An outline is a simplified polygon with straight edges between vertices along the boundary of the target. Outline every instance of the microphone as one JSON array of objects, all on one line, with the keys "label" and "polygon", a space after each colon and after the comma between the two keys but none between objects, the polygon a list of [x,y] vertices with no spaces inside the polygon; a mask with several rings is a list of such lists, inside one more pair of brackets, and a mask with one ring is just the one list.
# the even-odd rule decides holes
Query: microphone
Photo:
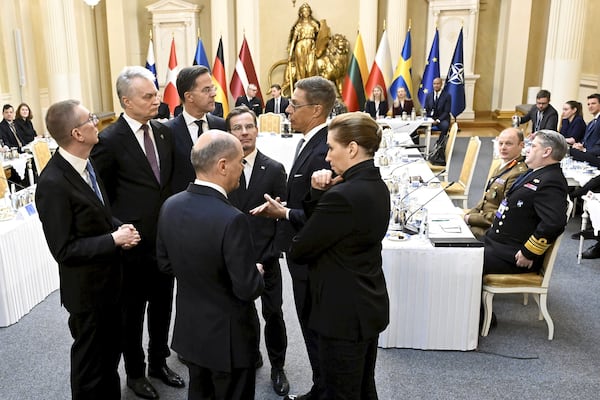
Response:
[{"label": "microphone", "polygon": [[0,175],[0,179],[1,179],[12,185],[14,185],[19,188],[22,189],[26,189],[29,187],[25,186],[24,186],[13,181],[8,180],[3,173],[1,174]]},{"label": "microphone", "polygon": [[409,196],[421,188],[426,186],[433,180],[437,178],[440,178],[438,177],[447,171],[444,168],[443,170],[436,174],[431,178],[426,181],[422,184],[416,188],[409,192],[400,199],[400,203],[401,202]]},{"label": "microphone", "polygon": [[413,163],[421,161],[421,159],[419,158],[417,159],[413,159],[406,162],[395,167],[387,174],[386,178],[392,177],[394,172],[400,168],[408,165]]},{"label": "microphone", "polygon": [[[404,220],[408,222],[413,215],[421,209],[442,193],[448,188],[452,186],[457,182],[453,181],[446,186],[446,187],[439,191],[425,202],[419,206],[416,210],[409,214]],[[416,233],[418,232],[410,229],[407,229],[405,224],[405,228],[407,231],[407,233]]]}]

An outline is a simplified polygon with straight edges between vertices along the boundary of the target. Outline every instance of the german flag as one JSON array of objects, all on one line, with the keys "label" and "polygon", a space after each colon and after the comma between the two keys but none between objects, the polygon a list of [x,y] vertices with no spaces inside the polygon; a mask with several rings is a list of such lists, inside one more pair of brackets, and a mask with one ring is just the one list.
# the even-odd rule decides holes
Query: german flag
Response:
[{"label": "german flag", "polygon": [[225,71],[223,51],[222,38],[220,38],[217,52],[213,66],[212,77],[213,82],[216,87],[216,96],[215,101],[222,103],[223,109],[223,118],[227,117],[229,111],[228,100],[226,77]]}]

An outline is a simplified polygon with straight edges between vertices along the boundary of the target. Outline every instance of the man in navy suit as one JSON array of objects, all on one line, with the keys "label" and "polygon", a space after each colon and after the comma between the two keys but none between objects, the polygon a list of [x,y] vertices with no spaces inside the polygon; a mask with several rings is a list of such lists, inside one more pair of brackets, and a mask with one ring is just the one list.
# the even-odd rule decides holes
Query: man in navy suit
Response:
[{"label": "man in navy suit", "polygon": [[289,103],[289,100],[281,95],[281,85],[274,83],[271,87],[271,92],[272,98],[267,101],[265,107],[265,111],[266,113],[270,112],[278,114],[284,113],[288,115],[285,111]]},{"label": "man in navy suit", "polygon": [[140,240],[139,234],[132,224],[123,224],[111,215],[108,197],[101,180],[95,174],[92,161],[89,157],[90,151],[98,141],[97,117],[75,100],[68,100],[50,105],[46,117],[46,124],[49,132],[60,146],[41,174],[36,190],[36,204],[49,248],[59,266],[61,302],[70,314],[68,324],[74,341],[71,350],[71,391],[73,399],[120,399],[121,391],[118,372],[118,366],[121,354],[121,307],[122,275],[120,249],[132,249]]},{"label": "man in navy suit", "polygon": [[[296,156],[287,181],[287,206],[266,194],[267,202],[251,211],[255,215],[262,215],[280,220],[281,238],[281,249],[288,250],[292,239],[306,222],[306,216],[303,209],[303,201],[310,192],[312,172],[323,169],[331,169],[325,158],[328,151],[327,140],[327,118],[333,107],[336,97],[336,90],[331,82],[319,76],[314,76],[297,81],[287,109],[292,127],[295,131],[302,132],[304,136],[297,149]],[[308,280],[308,265],[298,264],[286,257],[292,279],[295,303],[298,316],[313,373],[313,386],[309,392],[300,396],[287,396],[291,399],[304,400],[317,399],[323,392],[319,369],[317,335],[308,326],[311,304]]]},{"label": "man in navy suit", "polygon": [[175,275],[178,283],[175,325],[173,335],[172,348],[186,360],[190,378],[188,399],[221,399],[240,400],[253,399],[255,392],[255,367],[259,354],[259,323],[254,301],[262,292],[264,285],[261,275],[262,267],[256,260],[249,223],[244,214],[230,204],[227,195],[238,186],[243,167],[243,151],[239,140],[226,132],[211,130],[201,136],[192,149],[191,160],[198,177],[188,188],[167,200],[162,208],[158,227],[157,254],[161,270]]},{"label": "man in navy suit", "polygon": [[182,192],[195,178],[195,173],[190,160],[190,152],[194,143],[203,132],[212,129],[225,130],[225,121],[221,118],[211,114],[215,107],[216,90],[209,71],[205,66],[196,65],[184,68],[179,72],[176,82],[178,92],[184,111],[179,115],[164,124],[171,129],[174,138],[175,150],[172,185],[173,193]]},{"label": "man in navy suit", "polygon": [[436,127],[440,130],[440,135],[437,142],[438,144],[443,143],[447,134],[450,124],[451,97],[449,93],[442,91],[442,81],[440,77],[433,79],[433,91],[427,94],[424,107],[427,111],[427,116],[433,119],[432,126]]},{"label": "man in navy suit", "polygon": [[250,215],[249,211],[263,203],[265,192],[274,198],[285,200],[286,190],[286,173],[282,164],[266,156],[255,147],[258,131],[256,115],[244,105],[231,110],[226,120],[227,130],[240,140],[244,153],[244,171],[240,178],[240,187],[229,194],[229,198],[232,204],[247,215],[251,230],[258,262],[263,263],[264,271],[265,290],[261,296],[262,312],[265,322],[264,334],[266,347],[271,365],[271,377],[274,390],[281,397],[289,392],[289,385],[284,369],[287,340],[286,329],[282,309],[282,280],[279,259],[280,252],[276,245],[276,220]]},{"label": "man in navy suit", "polygon": [[254,83],[250,83],[247,87],[246,94],[241,96],[236,99],[235,106],[245,105],[254,112],[258,117],[262,112],[262,104],[261,100],[257,96],[257,87]]},{"label": "man in navy suit", "polygon": [[141,234],[141,243],[127,254],[124,270],[124,312],[125,338],[123,351],[128,385],[139,397],[154,399],[159,395],[146,377],[145,355],[142,345],[144,318],[147,309],[149,342],[148,355],[148,375],[159,379],[169,386],[184,387],[184,380],[167,366],[166,359],[170,354],[168,343],[174,281],[172,277],[159,271],[156,262],[156,229],[160,207],[171,194],[171,179],[173,164],[173,141],[170,129],[152,119],[157,113],[159,102],[153,74],[144,67],[125,67],[118,77],[116,87],[118,96],[124,111],[116,122],[109,126],[100,133],[99,140],[92,153],[97,165],[97,171],[106,185],[107,194],[115,216],[124,222],[133,224]]},{"label": "man in navy suit", "polygon": [[587,101],[588,110],[594,117],[588,124],[582,143],[574,143],[570,151],[570,154],[575,160],[586,161],[595,166],[600,168],[600,123],[597,122],[600,115],[600,93],[596,93],[588,96]]}]

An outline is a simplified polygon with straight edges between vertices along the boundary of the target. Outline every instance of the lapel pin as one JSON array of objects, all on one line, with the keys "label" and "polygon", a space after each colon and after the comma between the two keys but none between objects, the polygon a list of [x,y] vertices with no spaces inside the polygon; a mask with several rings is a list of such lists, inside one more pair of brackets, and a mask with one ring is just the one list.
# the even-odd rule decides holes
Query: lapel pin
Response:
[{"label": "lapel pin", "polygon": [[263,170],[265,170],[265,166],[261,165],[260,168]]}]

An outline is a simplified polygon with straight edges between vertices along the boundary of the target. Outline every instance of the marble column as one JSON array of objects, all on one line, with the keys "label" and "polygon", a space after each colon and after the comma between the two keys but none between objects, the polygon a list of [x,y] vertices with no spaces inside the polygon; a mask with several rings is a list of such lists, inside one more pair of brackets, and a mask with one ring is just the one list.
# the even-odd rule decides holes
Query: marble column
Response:
[{"label": "marble column", "polygon": [[578,100],[583,54],[585,23],[585,17],[588,0],[550,0],[550,10],[542,87],[550,91],[553,105],[559,110],[564,102],[570,100]]},{"label": "marble column", "polygon": [[362,39],[368,68],[370,69],[376,54],[379,39],[382,33],[377,27],[377,21],[378,8],[377,3],[370,0],[360,0],[359,5],[359,17],[358,26]]},{"label": "marble column", "polygon": [[397,0],[395,1],[388,1],[386,17],[386,21],[392,65],[395,71],[398,61],[401,54],[408,26],[407,15],[407,0]]},{"label": "marble column", "polygon": [[[260,52],[259,25],[259,0],[236,0],[237,6],[236,37],[235,53],[236,57],[233,61],[231,72],[234,69],[244,37],[246,38],[253,61],[257,76],[260,76],[261,67],[260,65],[261,61],[259,56]],[[267,93],[262,92],[264,99]],[[261,91],[265,90],[261,86]]]}]

